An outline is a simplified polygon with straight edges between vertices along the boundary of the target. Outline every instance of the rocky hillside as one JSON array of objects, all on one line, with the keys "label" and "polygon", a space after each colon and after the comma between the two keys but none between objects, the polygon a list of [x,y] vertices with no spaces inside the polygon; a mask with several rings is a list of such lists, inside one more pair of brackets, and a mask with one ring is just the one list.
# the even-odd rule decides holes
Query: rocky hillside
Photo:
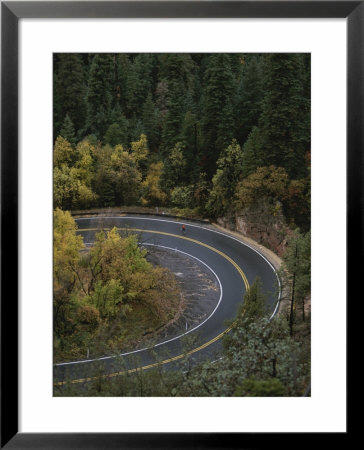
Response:
[{"label": "rocky hillside", "polygon": [[282,256],[284,252],[287,243],[287,239],[292,232],[288,226],[279,204],[273,206],[267,202],[259,202],[250,207],[233,214],[217,219],[218,224],[230,230],[239,232],[263,245],[276,253],[277,255]]}]

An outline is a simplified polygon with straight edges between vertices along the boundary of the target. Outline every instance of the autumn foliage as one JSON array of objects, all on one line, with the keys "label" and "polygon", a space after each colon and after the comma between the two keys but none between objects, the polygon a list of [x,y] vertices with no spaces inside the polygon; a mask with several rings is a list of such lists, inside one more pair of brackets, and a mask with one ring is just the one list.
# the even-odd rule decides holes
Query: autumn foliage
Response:
[{"label": "autumn foliage", "polygon": [[145,323],[143,332],[155,329],[165,324],[174,317],[180,298],[174,277],[167,269],[152,266],[145,258],[147,252],[139,248],[136,236],[130,235],[122,238],[116,228],[106,231],[101,231],[97,234],[95,243],[91,249],[86,250],[81,237],[76,234],[77,227],[69,212],[56,209],[54,213],[54,305],[55,359],[60,360],[77,357],[84,357],[88,354],[97,355],[102,351],[119,351],[132,343],[138,336],[128,332],[130,327],[134,322],[136,312],[139,321],[141,311]]}]

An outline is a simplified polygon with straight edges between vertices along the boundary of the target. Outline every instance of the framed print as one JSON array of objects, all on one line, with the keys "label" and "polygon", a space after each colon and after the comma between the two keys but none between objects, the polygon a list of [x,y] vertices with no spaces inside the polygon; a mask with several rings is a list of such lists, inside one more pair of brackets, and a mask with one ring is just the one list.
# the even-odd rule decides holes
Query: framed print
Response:
[{"label": "framed print", "polygon": [[348,438],[346,332],[347,300],[356,287],[360,267],[351,256],[362,234],[363,7],[362,2],[187,1],[27,2],[1,3],[1,209],[1,445],[7,448],[236,448],[262,445],[283,438],[291,445],[299,432],[303,442],[312,434]]}]

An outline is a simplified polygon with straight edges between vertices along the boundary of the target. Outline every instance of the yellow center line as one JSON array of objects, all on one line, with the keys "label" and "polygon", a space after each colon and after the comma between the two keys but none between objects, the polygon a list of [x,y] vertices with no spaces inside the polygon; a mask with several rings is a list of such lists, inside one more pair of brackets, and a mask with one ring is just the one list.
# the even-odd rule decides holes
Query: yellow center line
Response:
[{"label": "yellow center line", "polygon": [[[190,355],[207,347],[220,339],[234,327],[234,323],[221,333],[209,341],[196,348],[189,351],[162,361],[143,366],[136,368],[123,371],[100,375],[103,378],[109,378],[119,376],[128,373],[134,373],[141,370],[145,370],[169,363]],[[158,234],[174,237],[192,242],[205,247],[215,252],[223,257],[231,263],[242,277],[246,290],[250,287],[246,276],[242,269],[238,265],[238,264],[227,255],[219,250],[209,245],[197,240],[188,237],[160,231],[149,230],[134,228],[117,228],[117,230],[125,230],[137,232],[142,232]],[[86,382],[99,379],[99,376],[70,380],[71,384]],[[101,231],[97,228],[89,228],[85,229],[78,229],[77,232],[88,231]],[[66,381],[55,382],[55,385],[60,386],[66,384]]]}]

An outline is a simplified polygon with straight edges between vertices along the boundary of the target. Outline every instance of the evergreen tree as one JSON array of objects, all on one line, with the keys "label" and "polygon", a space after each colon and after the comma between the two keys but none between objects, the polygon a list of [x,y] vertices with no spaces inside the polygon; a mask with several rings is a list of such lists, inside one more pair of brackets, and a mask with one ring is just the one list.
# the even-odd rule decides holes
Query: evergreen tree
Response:
[{"label": "evergreen tree", "polygon": [[309,150],[310,142],[309,98],[305,89],[305,77],[304,56],[300,54],[269,54],[265,56],[263,87],[265,94],[262,106],[262,111],[259,121],[257,130],[251,134],[244,148],[250,161],[255,157],[258,165],[249,169],[253,171],[260,165],[273,165],[285,168],[288,172],[291,178],[301,178],[307,175],[305,159],[306,154]]},{"label": "evergreen tree", "polygon": [[163,80],[167,87],[167,94],[166,111],[164,117],[161,147],[165,154],[169,152],[180,139],[180,135],[182,124],[186,111],[191,108],[192,93],[195,68],[194,62],[189,54],[163,54],[159,56],[159,79]]},{"label": "evergreen tree", "polygon": [[163,155],[167,155],[171,149],[175,146],[179,139],[183,119],[185,111],[185,104],[182,85],[174,82],[170,83],[168,105],[168,111],[164,123],[162,134],[161,147]]},{"label": "evergreen tree", "polygon": [[118,123],[112,123],[108,128],[104,137],[104,142],[112,147],[113,147],[117,145],[125,145],[125,142],[127,142],[126,130],[121,127]]},{"label": "evergreen tree", "polygon": [[152,95],[153,94],[149,93],[143,107],[143,130],[148,140],[149,147],[152,151],[156,151],[158,147],[159,141],[159,135],[157,119],[157,112],[153,100]]},{"label": "evergreen tree", "polygon": [[166,80],[162,80],[158,82],[156,87],[155,102],[156,107],[159,113],[159,116],[163,124],[168,111],[168,98],[169,92],[168,83]]},{"label": "evergreen tree", "polygon": [[201,127],[196,114],[189,110],[185,114],[181,125],[180,140],[182,144],[184,149],[184,153],[186,160],[186,171],[189,176],[189,180],[193,182],[197,180],[199,176],[199,169],[196,163],[197,156],[201,149]]},{"label": "evergreen tree", "polygon": [[228,54],[215,54],[210,56],[204,79],[203,106],[202,132],[203,146],[203,151],[207,158],[206,167],[208,174],[212,175],[216,168],[215,164],[222,150],[226,148],[231,142],[234,137],[235,132],[234,127],[233,106],[234,100],[234,80],[231,68],[231,61]]},{"label": "evergreen tree", "polygon": [[119,128],[120,132],[120,139],[122,139],[118,142],[127,147],[129,143],[129,123],[124,114],[122,111],[121,107],[117,102],[111,112],[110,119],[111,125],[113,124],[117,124]]},{"label": "evergreen tree", "polygon": [[241,148],[235,139],[221,154],[217,162],[217,170],[212,180],[212,187],[206,207],[206,209],[211,216],[218,217],[224,214],[229,208],[233,206],[234,196],[236,188],[241,176],[241,172],[243,156]]},{"label": "evergreen tree", "polygon": [[135,141],[139,139],[141,134],[143,134],[143,124],[142,119],[135,116],[132,117],[132,118],[128,120],[128,133],[129,143]]},{"label": "evergreen tree", "polygon": [[247,323],[251,321],[255,321],[259,318],[263,317],[267,315],[267,302],[265,297],[262,292],[262,285],[261,281],[259,277],[257,277],[247,291],[244,296],[244,301],[240,310],[239,313],[244,316],[244,322]]},{"label": "evergreen tree", "polygon": [[310,232],[303,234],[296,230],[288,240],[287,249],[283,259],[284,264],[283,265],[282,276],[290,288],[290,304],[289,319],[290,335],[293,335],[293,329],[295,321],[295,317],[296,305],[301,305],[302,319],[305,320],[305,298],[310,294],[311,280],[311,234]]},{"label": "evergreen tree", "polygon": [[73,123],[68,114],[66,114],[65,118],[62,125],[59,135],[68,141],[72,146],[76,146],[76,140],[75,131]]},{"label": "evergreen tree", "polygon": [[259,56],[253,56],[248,58],[244,57],[243,62],[244,60],[242,75],[239,85],[235,112],[237,133],[237,139],[241,146],[244,144],[253,128],[253,127],[257,125],[261,113],[262,91],[262,72]]},{"label": "evergreen tree", "polygon": [[119,106],[124,112],[126,109],[127,85],[127,79],[129,67],[129,58],[128,54],[113,54],[114,68],[114,85],[115,93],[113,106]]},{"label": "evergreen tree", "polygon": [[258,169],[264,166],[265,161],[264,156],[262,151],[263,145],[263,138],[262,134],[257,126],[255,126],[250,133],[247,140],[243,146],[243,155],[242,174],[242,178],[246,178],[252,174]]},{"label": "evergreen tree", "polygon": [[162,80],[157,83],[155,94],[155,103],[156,111],[155,109],[156,120],[158,139],[158,151],[160,146],[161,138],[164,126],[168,111],[168,97],[169,93],[168,88],[168,84],[166,80]]},{"label": "evergreen tree", "polygon": [[143,106],[147,98],[148,93],[152,92],[154,83],[153,82],[153,73],[155,61],[155,56],[152,54],[147,54],[143,53],[137,55],[133,62],[129,66],[127,78],[127,85],[126,100],[128,118],[136,117],[141,118]]},{"label": "evergreen tree", "polygon": [[301,393],[307,380],[307,369],[304,363],[297,364],[301,346],[290,338],[286,319],[277,317],[270,321],[268,317],[257,317],[253,320],[241,315],[235,323],[230,333],[226,334],[223,339],[226,358],[221,365],[228,370],[226,388],[230,395],[249,378],[253,377],[257,380],[266,380],[277,379],[285,388],[285,395],[297,395],[297,391]]},{"label": "evergreen tree", "polygon": [[173,188],[182,184],[186,181],[186,161],[184,157],[183,147],[181,143],[177,143],[171,151],[167,159],[166,157],[161,183],[164,190],[169,191]]},{"label": "evergreen tree", "polygon": [[115,201],[114,183],[111,170],[105,167],[101,167],[98,171],[96,175],[94,183],[96,192],[99,198],[99,206],[104,207],[112,207],[116,205]]},{"label": "evergreen tree", "polygon": [[189,91],[192,88],[194,75],[195,65],[190,55],[181,53],[172,53],[170,54],[166,53],[159,56],[159,80],[166,80],[168,84],[172,83],[176,83],[182,86],[185,90],[185,92]]},{"label": "evergreen tree", "polygon": [[278,397],[285,396],[286,392],[283,384],[276,378],[272,378],[265,380],[256,380],[253,376],[244,380],[241,385],[237,387],[233,395],[241,397]]},{"label": "evergreen tree", "polygon": [[[100,179],[110,179],[106,175],[114,171],[98,157],[102,144],[110,145],[110,152],[117,144],[128,150],[144,134],[147,139],[153,162],[161,161],[164,168],[161,178],[169,200],[172,189],[183,188],[174,192],[175,199],[184,197],[188,190],[194,198],[190,201],[206,211],[206,198],[209,197],[207,212],[211,215],[225,214],[234,197],[234,185],[253,174],[264,175],[256,169],[275,164],[275,168],[282,167],[289,176],[284,192],[279,194],[284,213],[290,223],[309,230],[310,183],[308,158],[309,154],[310,54],[179,54],[57,54],[54,58],[54,123],[56,131],[73,147],[86,135],[93,136],[95,152],[92,156],[92,189],[101,192]],[[169,158],[174,159],[176,146],[180,146],[184,175],[176,177]],[[226,153],[228,147],[237,149],[236,145],[243,145],[243,151],[239,151],[239,158],[230,160]],[[145,178],[151,161],[147,158],[142,160],[139,169]],[[70,168],[78,169],[76,153],[66,164]],[[57,143],[57,153],[61,156],[66,147]],[[85,123],[85,106],[87,102],[87,123]]]},{"label": "evergreen tree", "polygon": [[114,95],[114,63],[112,55],[108,54],[95,54],[91,64],[88,83],[87,100],[87,128],[90,133],[94,134],[101,139],[105,134],[110,123],[110,119]]},{"label": "evergreen tree", "polygon": [[83,63],[80,55],[75,53],[61,53],[54,56],[54,62],[55,67],[54,78],[54,88],[53,92],[54,98],[54,139],[58,136],[64,120],[67,113],[74,126],[76,133],[83,129],[86,117],[85,92],[85,84]]}]

